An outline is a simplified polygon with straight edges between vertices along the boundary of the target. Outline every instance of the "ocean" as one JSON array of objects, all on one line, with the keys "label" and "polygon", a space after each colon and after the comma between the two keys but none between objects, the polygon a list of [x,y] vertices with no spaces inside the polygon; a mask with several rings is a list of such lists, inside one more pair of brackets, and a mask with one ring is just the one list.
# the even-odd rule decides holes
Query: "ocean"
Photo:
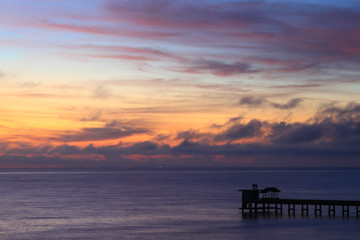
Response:
[{"label": "ocean", "polygon": [[250,216],[241,214],[241,193],[238,189],[251,188],[251,184],[257,183],[259,188],[276,187],[281,190],[279,197],[288,198],[348,200],[360,200],[360,169],[238,169],[204,168],[189,169],[183,168],[135,169],[63,169],[0,170],[0,239],[10,240],[43,239],[82,239],[91,240],[134,239],[165,240],[188,239],[207,240],[232,239],[236,240],[267,239],[287,240],[304,239],[359,239],[360,229],[360,218],[356,218],[353,213],[348,217],[342,217],[339,211],[335,217],[328,217],[326,212],[321,217],[312,215],[302,217],[298,212],[295,216],[288,216],[285,210],[283,215]]}]

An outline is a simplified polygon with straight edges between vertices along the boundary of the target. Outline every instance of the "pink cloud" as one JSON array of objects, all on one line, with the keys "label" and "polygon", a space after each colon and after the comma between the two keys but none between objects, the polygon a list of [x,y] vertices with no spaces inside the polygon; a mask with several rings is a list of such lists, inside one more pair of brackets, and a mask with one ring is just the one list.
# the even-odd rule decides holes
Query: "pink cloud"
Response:
[{"label": "pink cloud", "polygon": [[62,46],[66,49],[70,49],[70,50],[79,52],[79,55],[87,57],[96,58],[122,59],[123,60],[148,61],[170,60],[174,60],[183,61],[184,57],[165,51],[147,47],[137,47],[110,45],[101,45],[88,44],[84,45],[80,45]]},{"label": "pink cloud", "polygon": [[108,54],[107,55],[103,54],[104,55],[98,54],[88,54],[90,55],[85,55],[85,56],[93,58],[104,58],[111,59],[126,60],[143,61],[150,61],[159,60],[155,58],[152,58],[141,56],[122,55],[118,55]]},{"label": "pink cloud", "polygon": [[141,30],[136,31],[128,29],[119,29],[119,28],[100,25],[100,26],[93,25],[91,22],[87,25],[83,24],[79,24],[73,23],[69,24],[46,21],[40,24],[36,24],[40,27],[50,29],[57,29],[65,31],[69,31],[82,33],[97,34],[113,36],[120,37],[139,38],[160,39],[166,39],[178,36],[180,34],[155,31],[150,31],[146,30],[140,31]]}]

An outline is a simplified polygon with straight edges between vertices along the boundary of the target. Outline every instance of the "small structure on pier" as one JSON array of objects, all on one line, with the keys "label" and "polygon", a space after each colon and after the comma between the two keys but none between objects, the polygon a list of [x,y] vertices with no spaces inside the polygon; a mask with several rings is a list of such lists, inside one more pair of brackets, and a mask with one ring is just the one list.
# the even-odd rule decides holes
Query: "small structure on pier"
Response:
[{"label": "small structure on pier", "polygon": [[[278,198],[278,194],[280,191],[280,190],[274,187],[268,187],[261,190],[259,189],[257,184],[252,184],[252,189],[241,189],[238,191],[242,191],[242,205],[246,207],[252,207],[248,204],[252,203],[256,203],[264,199],[276,199]],[[260,198],[260,193],[262,193],[262,198]]]},{"label": "small structure on pier", "polygon": [[[292,214],[295,215],[296,205],[301,205],[301,215],[309,215],[309,206],[313,207],[315,216],[322,215],[322,206],[328,206],[328,216],[335,216],[336,207],[341,207],[343,216],[350,216],[350,206],[356,207],[356,216],[359,217],[360,215],[360,201],[331,200],[319,200],[297,199],[280,199],[278,195],[280,190],[274,187],[267,187],[263,189],[258,189],[258,184],[253,184],[251,189],[239,189],[242,193],[242,208],[241,206],[242,214],[246,212],[250,214],[254,212],[256,214],[260,212],[269,214],[271,209],[275,210],[274,211],[277,215],[279,210],[282,215],[283,211],[283,205],[287,205],[288,214]],[[262,195],[260,198],[260,193]]]},{"label": "small structure on pier", "polygon": [[260,191],[263,195],[263,199],[272,198],[278,198],[278,194],[280,191],[280,190],[274,187],[267,187]]},{"label": "small structure on pier", "polygon": [[253,184],[252,187],[252,189],[246,189],[240,190],[238,191],[242,191],[242,206],[248,207],[248,203],[257,202],[259,201],[259,194],[260,190],[258,190],[258,186],[257,184]]}]

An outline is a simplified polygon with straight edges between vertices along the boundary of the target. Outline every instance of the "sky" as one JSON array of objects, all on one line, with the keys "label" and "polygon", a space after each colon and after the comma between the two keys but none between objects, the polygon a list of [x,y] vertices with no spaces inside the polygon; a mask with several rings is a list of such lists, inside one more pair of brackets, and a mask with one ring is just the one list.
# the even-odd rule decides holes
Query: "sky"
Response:
[{"label": "sky", "polygon": [[230,0],[34,0],[1,0],[0,8],[0,168],[47,167],[316,167],[360,167],[360,2],[349,0],[340,1],[318,0],[264,0],[252,1]]}]

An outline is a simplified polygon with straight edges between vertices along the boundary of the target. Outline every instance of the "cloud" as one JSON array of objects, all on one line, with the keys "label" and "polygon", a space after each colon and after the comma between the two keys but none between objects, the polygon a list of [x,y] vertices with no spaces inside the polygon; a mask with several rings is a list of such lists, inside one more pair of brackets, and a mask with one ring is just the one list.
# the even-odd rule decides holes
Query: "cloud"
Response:
[{"label": "cloud", "polygon": [[323,85],[324,84],[314,83],[309,83],[307,84],[294,84],[278,85],[271,86],[268,88],[273,88],[277,89],[275,88],[282,89],[300,89],[311,88],[322,87]]},{"label": "cloud", "polygon": [[[356,146],[360,141],[360,105],[356,103],[350,103],[343,107],[332,106],[324,107],[317,113],[315,117],[303,122],[288,123],[286,122],[277,122],[271,123],[254,119],[244,123],[241,117],[231,119],[223,125],[218,125],[215,127],[221,131],[212,135],[215,141],[226,141],[230,142],[234,140],[245,139],[249,139],[257,137],[259,143],[266,143],[272,145],[273,147],[287,145],[298,145],[299,148],[313,146],[323,147],[340,146]],[[292,101],[285,105],[292,105]],[[195,137],[189,140],[196,140]],[[201,135],[197,131],[196,135]]]},{"label": "cloud", "polygon": [[142,27],[180,32],[185,29],[188,33],[197,31],[203,34],[216,35],[223,35],[222,39],[229,37],[236,37],[240,39],[277,46],[274,50],[281,50],[311,53],[321,56],[328,55],[337,55],[342,53],[351,54],[358,53],[359,47],[357,43],[357,30],[355,22],[360,20],[358,8],[354,8],[306,3],[295,3],[258,1],[254,2],[244,1],[227,2],[191,1],[135,0],[137,1],[108,1],[106,7],[109,17],[112,21],[127,22]]},{"label": "cloud", "polygon": [[[12,21],[15,26],[22,25],[27,28],[38,28],[48,31],[94,35],[98,38],[102,38],[110,45],[106,46],[90,44],[91,40],[77,46],[70,47],[69,51],[80,51],[85,57],[102,58],[136,61],[155,61],[167,59],[173,59],[178,61],[179,66],[173,69],[191,73],[207,73],[223,77],[251,73],[264,73],[277,76],[282,75],[290,76],[306,72],[323,76],[342,75],[352,71],[357,75],[360,51],[358,27],[355,23],[360,21],[360,8],[347,5],[318,4],[306,2],[254,1],[191,1],[175,0],[171,1],[155,0],[144,0],[122,1],[111,0],[85,6],[87,11],[79,13],[69,8],[58,8],[50,3],[45,7],[52,10],[43,12],[28,6],[19,5],[38,13]],[[125,40],[120,42],[144,40],[148,43],[146,47],[116,46],[120,39]],[[179,54],[171,54],[180,48],[191,49],[188,59]],[[163,46],[169,46],[170,52],[149,47],[153,43]],[[217,51],[207,52],[209,48]],[[341,71],[329,71],[329,69],[339,70]]]},{"label": "cloud", "polygon": [[96,121],[100,120],[103,113],[103,110],[102,109],[98,109],[96,110],[90,115],[86,117],[82,117],[81,120],[82,121]]},{"label": "cloud", "polygon": [[242,105],[246,105],[252,107],[256,107],[261,105],[265,103],[267,101],[263,98],[257,98],[249,96],[245,97],[244,97],[240,99],[239,104]]},{"label": "cloud", "polygon": [[274,124],[272,128],[272,134],[269,136],[271,140],[278,143],[287,144],[305,143],[318,144],[330,144],[341,146],[358,144],[360,140],[360,105],[356,103],[351,103],[344,107],[329,106],[321,109],[311,121],[313,123],[298,123],[290,124],[282,122]]},{"label": "cloud", "polygon": [[239,104],[240,105],[246,105],[250,107],[257,107],[265,105],[269,105],[273,107],[274,108],[285,110],[292,109],[298,107],[303,100],[304,99],[298,98],[290,99],[287,103],[283,104],[279,103],[275,103],[267,100],[266,99],[261,97],[259,98],[248,96],[240,99]]},{"label": "cloud", "polygon": [[[150,39],[165,40],[173,38],[180,34],[174,33],[170,33],[159,31],[151,31],[131,30],[131,26],[126,29],[120,29],[115,26],[113,26],[107,22],[102,23],[103,26],[96,26],[92,20],[88,23],[75,23],[77,22],[71,23],[64,23],[53,21],[43,21],[36,25],[43,28],[52,29],[57,29],[62,30],[67,32],[70,31],[84,33],[88,34],[105,35],[120,37],[137,38],[145,38]],[[108,17],[104,17],[105,20]]]},{"label": "cloud", "polygon": [[95,89],[93,97],[94,96],[96,98],[105,99],[109,97],[111,95],[109,90],[107,89],[103,86],[99,86]]},{"label": "cloud", "polygon": [[245,124],[239,123],[235,123],[228,127],[226,130],[219,134],[215,136],[215,140],[219,141],[224,140],[230,141],[235,140],[247,138],[251,138],[261,136],[263,135],[262,128],[265,123],[260,121],[256,119],[254,119]]},{"label": "cloud", "polygon": [[143,56],[126,55],[116,54],[85,54],[86,57],[97,58],[102,58],[118,60],[122,60],[139,61],[151,61],[158,60],[160,59],[154,58]]},{"label": "cloud", "polygon": [[193,62],[193,64],[189,67],[182,71],[184,72],[191,73],[210,73],[217,76],[229,76],[250,73],[254,73],[258,70],[253,69],[252,66],[248,63],[242,62],[226,63],[218,61],[210,60],[200,60]]},{"label": "cloud", "polygon": [[200,132],[197,130],[189,129],[191,130],[180,132],[178,133],[176,139],[198,139],[200,136]]},{"label": "cloud", "polygon": [[172,135],[168,134],[157,134],[159,135],[155,136],[153,140],[156,142],[160,142],[169,140],[170,138],[171,140]]},{"label": "cloud", "polygon": [[[112,167],[127,166],[229,166],[320,166],[324,167],[335,166],[360,166],[360,107],[358,103],[353,102],[344,106],[334,105],[322,106],[315,116],[304,122],[270,122],[253,119],[248,121],[241,117],[235,117],[230,119],[222,125],[218,125],[207,132],[196,129],[191,129],[172,135],[163,135],[151,141],[143,141],[125,144],[121,142],[114,145],[95,146],[91,144],[85,147],[75,146],[76,142],[93,142],[111,139],[119,139],[137,134],[150,133],[148,129],[137,127],[136,123],[117,120],[107,122],[103,127],[93,128],[84,128],[75,132],[63,132],[53,137],[54,142],[63,142],[67,144],[34,146],[30,143],[0,143],[0,166],[65,166],[69,167],[82,166]],[[173,140],[180,141],[174,145],[168,145],[167,140],[174,144]]]},{"label": "cloud", "polygon": [[319,140],[324,136],[325,130],[323,124],[287,124],[283,122],[281,123],[277,123],[273,125],[272,131],[272,135],[269,136],[272,142],[284,144],[312,143],[314,143]]},{"label": "cloud", "polygon": [[[8,144],[1,144],[0,161],[0,166],[63,166],[67,167],[86,166],[93,167],[148,166],[216,166],[273,166],[303,166],[332,167],[345,166],[360,167],[360,105],[356,103],[351,103],[343,107],[333,105],[321,108],[315,117],[305,122],[297,122],[293,123],[281,122],[271,123],[254,119],[246,122],[240,117],[234,118],[217,128],[218,132],[206,133],[192,129],[178,133],[175,137],[182,142],[172,146],[151,141],[133,143],[99,146],[90,145],[83,147],[65,144],[57,146],[32,146],[28,144],[19,145],[16,149]],[[101,128],[88,128],[76,133],[60,135],[57,140],[76,141],[116,138],[147,131],[143,130],[126,128],[121,121],[113,121]],[[254,141],[235,142],[238,139],[250,139],[254,137],[258,139]],[[208,141],[203,140],[208,137]]]},{"label": "cloud", "polygon": [[317,119],[329,119],[333,121],[348,121],[355,122],[359,121],[360,117],[360,105],[354,102],[352,102],[343,107],[343,108],[331,105],[329,106],[325,106],[321,109],[318,112],[316,116]]},{"label": "cloud", "polygon": [[275,108],[281,109],[283,110],[295,108],[304,100],[300,98],[296,98],[294,99],[289,100],[286,104],[272,103],[270,104]]},{"label": "cloud", "polygon": [[205,133],[198,131],[200,130],[189,129],[191,130],[183,131],[178,133],[175,139],[180,140],[185,140],[198,141],[202,141],[207,140],[213,136],[209,133]]},{"label": "cloud", "polygon": [[33,88],[41,85],[42,84],[41,81],[36,82],[34,81],[27,81],[29,82],[25,82],[21,84],[22,87],[29,88]]},{"label": "cloud", "polygon": [[[210,4],[204,1],[195,2],[191,1],[174,1],[152,0],[149,1],[139,0],[133,1],[108,1],[107,9],[112,15],[114,19],[130,22],[142,26],[174,29],[197,29],[201,28],[208,29],[215,29],[221,26],[224,27],[244,27],[243,20],[236,16],[235,13],[231,14],[230,9],[224,9],[225,5],[220,5],[221,9],[217,8],[218,4]],[[220,17],[222,21],[218,21]]]},{"label": "cloud", "polygon": [[109,45],[87,44],[80,45],[64,45],[63,48],[78,52],[80,56],[90,57],[97,58],[105,58],[123,60],[146,61],[158,61],[164,59],[169,60],[183,60],[184,58],[175,54],[162,50],[150,47],[138,47],[118,45]]},{"label": "cloud", "polygon": [[150,131],[144,128],[139,128],[127,126],[126,124],[121,125],[114,122],[106,124],[104,127],[90,128],[84,128],[79,131],[70,131],[58,134],[50,139],[52,140],[62,142],[75,142],[94,141],[98,141],[116,139],[122,138],[130,136],[137,134],[149,133]]}]

